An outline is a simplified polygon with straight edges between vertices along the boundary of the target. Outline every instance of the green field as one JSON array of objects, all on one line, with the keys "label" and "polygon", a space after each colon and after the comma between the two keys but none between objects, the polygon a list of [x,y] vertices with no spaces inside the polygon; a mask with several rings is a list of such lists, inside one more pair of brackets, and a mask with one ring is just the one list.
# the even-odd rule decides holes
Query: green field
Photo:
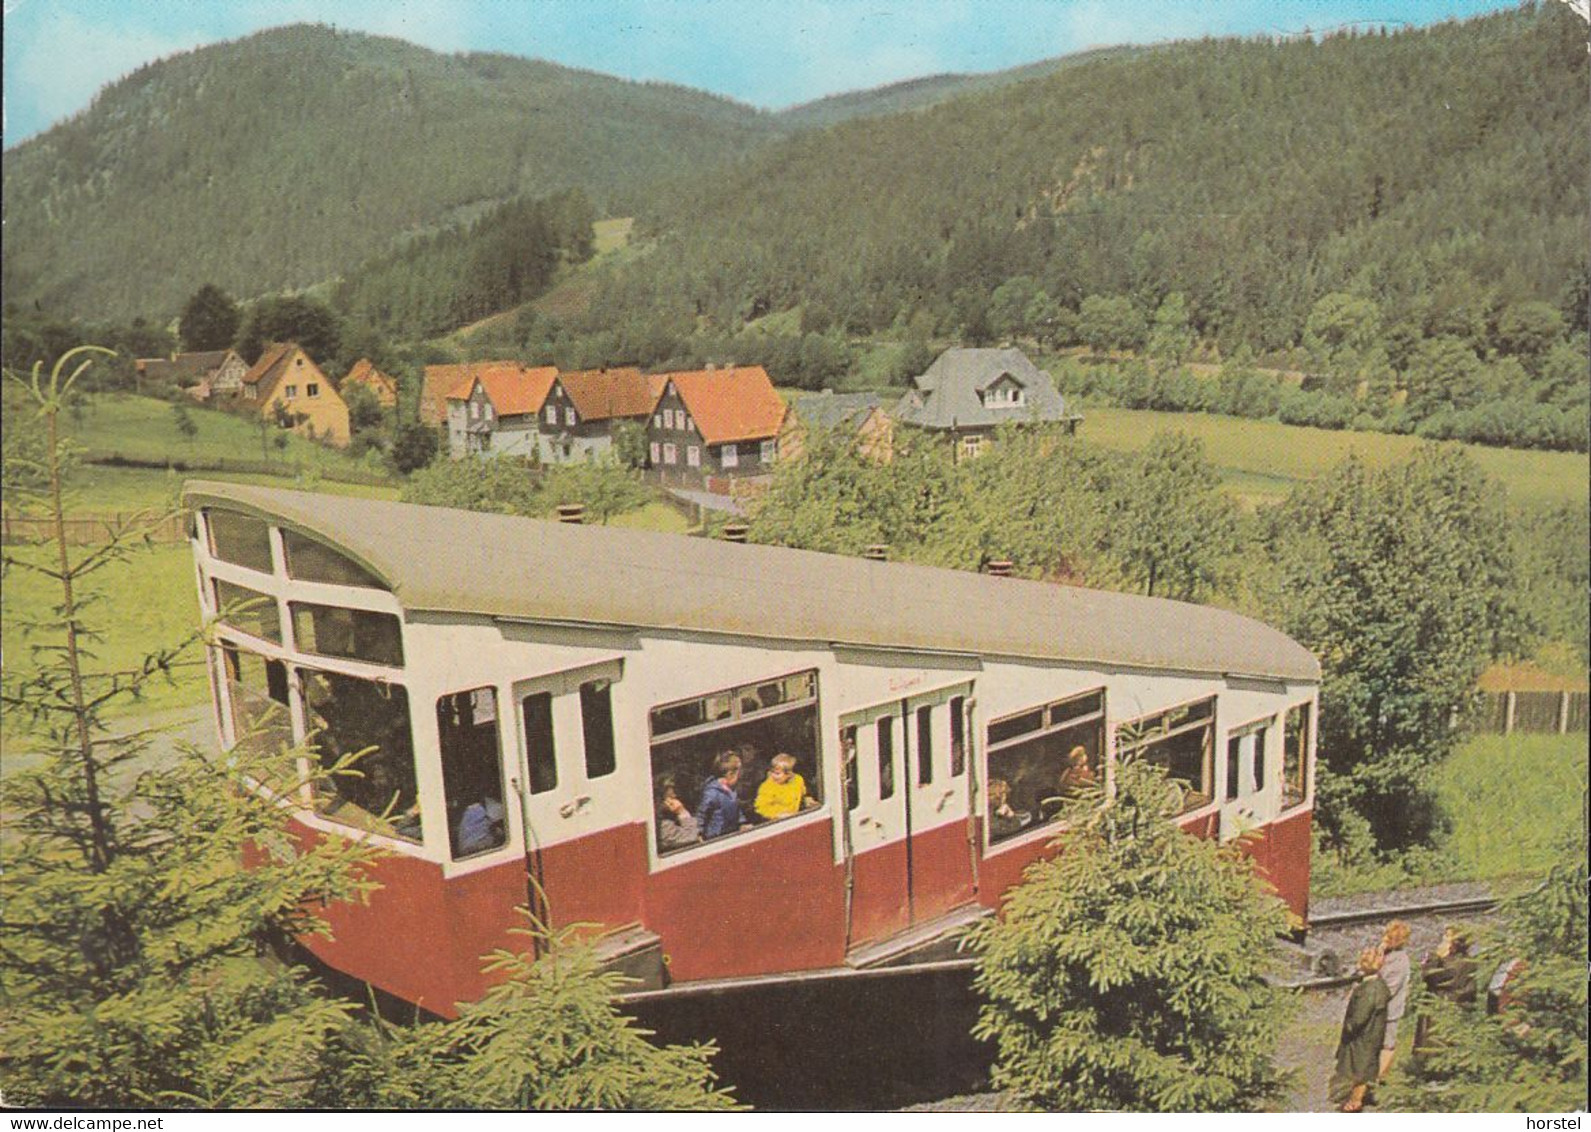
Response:
[{"label": "green field", "polygon": [[[267,460],[289,471],[299,467],[381,473],[381,467],[350,459],[345,453],[294,434],[268,428],[263,446],[260,429],[248,419],[190,404],[187,411],[199,430],[191,442],[178,431],[172,403],[132,394],[112,393],[93,396],[80,422],[63,417],[66,433],[90,456],[116,454],[132,459],[165,463],[169,461]],[[279,451],[272,442],[276,435],[287,436],[287,449]]]},{"label": "green field", "polygon": [[1579,833],[1584,817],[1588,776],[1588,745],[1585,733],[1561,735],[1483,735],[1470,738],[1436,771],[1435,790],[1452,827],[1434,851],[1422,850],[1382,866],[1343,869],[1324,853],[1315,856],[1313,892],[1324,897],[1393,890],[1406,886],[1461,881],[1491,881],[1506,889],[1510,881],[1540,876],[1563,855],[1564,849]]},{"label": "green field", "polygon": [[[1147,445],[1157,431],[1176,430],[1201,440],[1211,461],[1221,470],[1229,491],[1253,503],[1279,499],[1297,484],[1320,476],[1353,453],[1371,467],[1382,467],[1406,459],[1429,442],[1413,437],[1370,432],[1334,431],[1207,414],[1185,414],[1112,408],[1084,407],[1079,437],[1104,447],[1131,452]],[[1461,446],[1485,472],[1502,482],[1513,502],[1529,504],[1586,504],[1591,497],[1591,466],[1581,454],[1507,449],[1465,444]]]}]

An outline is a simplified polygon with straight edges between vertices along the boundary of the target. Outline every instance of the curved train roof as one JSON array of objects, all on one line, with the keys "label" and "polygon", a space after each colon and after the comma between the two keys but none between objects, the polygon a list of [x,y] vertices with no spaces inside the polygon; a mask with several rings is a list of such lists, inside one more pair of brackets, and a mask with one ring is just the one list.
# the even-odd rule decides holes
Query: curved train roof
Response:
[{"label": "curved train roof", "polygon": [[1162,599],[783,548],[275,489],[232,483],[193,482],[184,491],[190,506],[226,506],[262,514],[340,547],[388,583],[402,605],[410,611],[465,612],[498,617],[706,632],[882,648],[992,655],[1317,682],[1321,671],[1314,656],[1286,635],[1262,622],[1225,610]]}]

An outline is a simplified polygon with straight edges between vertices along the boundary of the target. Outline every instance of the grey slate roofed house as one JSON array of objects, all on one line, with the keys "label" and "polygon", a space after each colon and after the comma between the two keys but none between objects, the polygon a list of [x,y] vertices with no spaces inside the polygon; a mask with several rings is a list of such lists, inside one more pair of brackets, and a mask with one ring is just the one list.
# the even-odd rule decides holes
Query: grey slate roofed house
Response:
[{"label": "grey slate roofed house", "polygon": [[913,378],[913,387],[897,403],[894,414],[899,423],[948,435],[956,445],[958,458],[978,456],[986,438],[1004,423],[1052,423],[1073,431],[1081,418],[1069,412],[1049,373],[1037,368],[1020,350],[1012,348],[953,348],[942,353],[923,374]]}]

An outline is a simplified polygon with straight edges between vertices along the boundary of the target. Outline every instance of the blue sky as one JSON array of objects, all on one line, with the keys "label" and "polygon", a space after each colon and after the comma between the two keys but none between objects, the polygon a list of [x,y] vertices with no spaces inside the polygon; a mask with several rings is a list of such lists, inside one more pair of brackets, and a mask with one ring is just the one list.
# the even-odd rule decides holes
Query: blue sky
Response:
[{"label": "blue sky", "polygon": [[971,0],[4,0],[4,143],[8,147],[85,108],[99,88],[151,60],[282,24],[311,21],[401,38],[441,51],[490,50],[538,58],[629,78],[678,82],[770,109],[932,73],[996,70],[1100,45],[1216,35],[1291,34],[1355,24],[1420,25],[1508,6],[1498,0]]}]

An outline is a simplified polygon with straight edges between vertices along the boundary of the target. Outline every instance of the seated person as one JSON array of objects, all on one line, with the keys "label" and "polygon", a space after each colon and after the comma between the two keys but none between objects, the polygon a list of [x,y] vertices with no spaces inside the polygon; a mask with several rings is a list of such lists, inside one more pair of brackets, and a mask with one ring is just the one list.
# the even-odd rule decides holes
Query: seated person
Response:
[{"label": "seated person", "polygon": [[741,773],[741,757],[732,750],[719,755],[715,764],[715,774],[704,783],[695,816],[702,838],[706,840],[736,832],[741,826],[741,811],[736,789]]},{"label": "seated person", "polygon": [[994,778],[989,781],[988,793],[991,839],[996,840],[1014,834],[1029,824],[1030,814],[1015,812],[1010,803],[1010,784],[1004,779]]},{"label": "seated person", "polygon": [[1088,761],[1088,752],[1084,746],[1076,745],[1068,753],[1065,766],[1059,778],[1056,796],[1045,798],[1040,806],[1046,820],[1050,820],[1060,815],[1069,803],[1081,796],[1086,789],[1097,784],[1095,774]]},{"label": "seated person", "polygon": [[505,811],[501,802],[489,796],[483,796],[481,800],[466,807],[460,815],[455,833],[456,855],[461,857],[499,847],[506,842]]},{"label": "seated person", "polygon": [[818,803],[808,795],[803,777],[795,772],[796,759],[789,754],[779,753],[772,759],[767,775],[758,790],[753,808],[760,817],[769,820],[792,816],[805,808],[814,808]]},{"label": "seated person", "polygon": [[657,811],[658,848],[660,853],[700,843],[703,838],[695,818],[679,798],[673,779],[664,779],[659,788]]}]

